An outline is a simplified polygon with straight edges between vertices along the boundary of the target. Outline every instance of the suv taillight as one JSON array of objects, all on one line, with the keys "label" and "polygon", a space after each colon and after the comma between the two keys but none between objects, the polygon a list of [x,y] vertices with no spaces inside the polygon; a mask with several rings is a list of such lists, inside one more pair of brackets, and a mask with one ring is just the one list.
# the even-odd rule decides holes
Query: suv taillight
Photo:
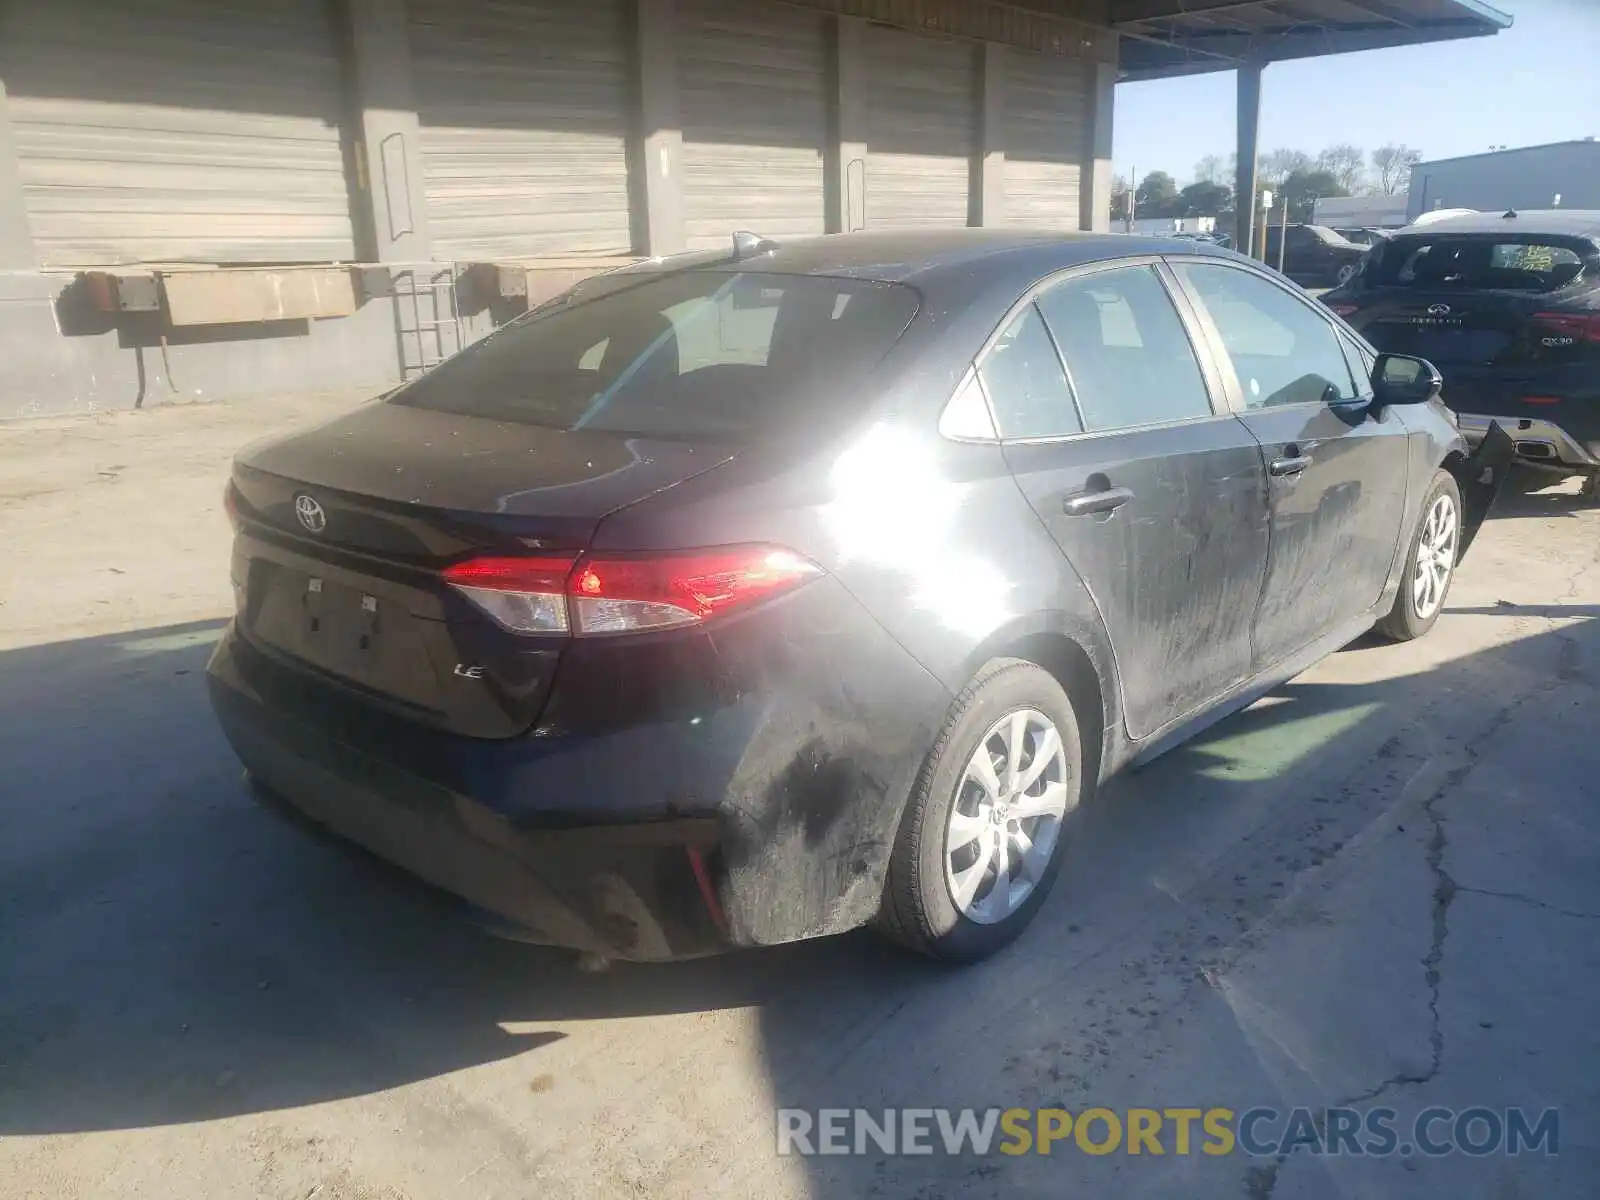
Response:
[{"label": "suv taillight", "polygon": [[1600,313],[1587,312],[1573,313],[1551,312],[1541,312],[1533,315],[1532,320],[1538,324],[1580,341],[1600,342]]},{"label": "suv taillight", "polygon": [[758,545],[653,554],[516,557],[493,556],[470,559],[445,569],[443,579],[503,626],[518,633],[615,634],[688,625],[761,601],[821,574],[818,566],[784,548]]}]

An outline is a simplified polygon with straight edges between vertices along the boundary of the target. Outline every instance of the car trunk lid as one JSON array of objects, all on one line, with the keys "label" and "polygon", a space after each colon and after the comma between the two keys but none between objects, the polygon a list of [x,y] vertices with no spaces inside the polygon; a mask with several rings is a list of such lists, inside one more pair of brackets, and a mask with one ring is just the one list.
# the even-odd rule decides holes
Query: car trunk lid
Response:
[{"label": "car trunk lid", "polygon": [[1531,366],[1550,356],[1548,347],[1540,345],[1540,331],[1530,318],[1541,309],[1539,298],[1500,293],[1470,293],[1408,290],[1380,296],[1363,309],[1357,326],[1379,351],[1423,357],[1441,367],[1478,367]]},{"label": "car trunk lid", "polygon": [[379,403],[313,431],[249,449],[236,462],[231,490],[239,528],[232,567],[240,632],[258,648],[339,688],[432,725],[481,737],[510,737],[532,724],[550,687],[566,635],[524,636],[502,629],[441,580],[442,568],[470,553],[580,552],[605,516],[723,463],[733,454],[727,447],[591,431],[564,430]]},{"label": "car trunk lid", "polygon": [[1379,351],[1423,357],[1438,366],[1445,379],[1444,401],[1456,411],[1512,417],[1548,418],[1576,403],[1586,411],[1579,424],[1592,425],[1596,393],[1595,374],[1600,365],[1600,314],[1550,297],[1487,292],[1483,293],[1410,292],[1366,298],[1366,307],[1348,319]]}]

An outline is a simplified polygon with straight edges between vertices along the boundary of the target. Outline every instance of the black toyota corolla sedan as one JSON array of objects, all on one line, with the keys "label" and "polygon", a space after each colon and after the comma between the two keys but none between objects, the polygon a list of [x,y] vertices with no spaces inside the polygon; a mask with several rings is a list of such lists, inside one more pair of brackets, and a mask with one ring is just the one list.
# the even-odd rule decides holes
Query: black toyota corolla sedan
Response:
[{"label": "black toyota corolla sedan", "polygon": [[954,230],[833,236],[778,246],[742,236],[731,253],[673,257],[589,281],[356,413],[240,454],[228,490],[237,614],[208,669],[217,716],[256,785],[327,827],[515,924],[526,939],[632,959],[662,959],[831,934],[867,923],[944,960],[975,960],[1006,944],[1034,917],[1067,855],[1075,814],[1107,776],[1236,710],[1372,626],[1400,640],[1429,630],[1511,450],[1492,436],[1471,460],[1426,361],[1374,352],[1330,312],[1249,259],[1186,240]]}]

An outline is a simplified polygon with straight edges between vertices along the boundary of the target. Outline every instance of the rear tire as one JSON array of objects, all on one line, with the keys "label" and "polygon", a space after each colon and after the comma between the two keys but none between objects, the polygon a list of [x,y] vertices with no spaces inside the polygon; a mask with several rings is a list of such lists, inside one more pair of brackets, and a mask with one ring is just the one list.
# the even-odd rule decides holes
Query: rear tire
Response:
[{"label": "rear tire", "polygon": [[1423,503],[1418,523],[1409,544],[1408,556],[1399,591],[1390,612],[1375,625],[1378,633],[1394,641],[1408,641],[1422,636],[1432,628],[1441,613],[1459,556],[1462,522],[1462,507],[1459,486],[1447,470],[1437,470]]},{"label": "rear tire", "polygon": [[878,925],[885,934],[930,957],[951,962],[973,962],[990,956],[1014,940],[1033,919],[1058,875],[1071,818],[1085,795],[1079,725],[1069,699],[1055,678],[1032,662],[1003,658],[989,661],[958,697],[912,791],[891,858]]}]

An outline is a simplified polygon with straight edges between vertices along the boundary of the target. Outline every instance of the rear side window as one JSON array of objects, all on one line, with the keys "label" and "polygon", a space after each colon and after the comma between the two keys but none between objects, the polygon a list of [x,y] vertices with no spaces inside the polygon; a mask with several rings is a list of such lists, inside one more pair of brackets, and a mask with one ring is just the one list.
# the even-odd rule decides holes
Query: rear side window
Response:
[{"label": "rear side window", "polygon": [[1537,238],[1504,239],[1491,236],[1450,235],[1397,237],[1382,247],[1369,275],[1379,286],[1416,288],[1424,290],[1501,290],[1539,292],[1558,290],[1575,280],[1583,269],[1582,245]]},{"label": "rear side window", "polygon": [[1060,436],[1083,431],[1058,353],[1034,305],[1029,305],[1017,315],[984,357],[978,371],[1001,437],[1011,439]]},{"label": "rear side window", "polygon": [[1174,266],[1200,300],[1220,335],[1249,409],[1315,402],[1336,403],[1355,399],[1358,394],[1339,334],[1313,306],[1258,275],[1234,267],[1183,262]]},{"label": "rear side window", "polygon": [[1128,428],[1213,414],[1204,379],[1180,318],[1165,287],[1151,267],[1118,268],[1065,282],[1040,295],[1037,304],[1064,358],[1085,428],[1092,431]]},{"label": "rear side window", "polygon": [[463,351],[397,394],[393,404],[563,429],[586,429],[665,438],[752,441],[798,422],[819,423],[858,401],[860,378],[891,348],[917,312],[918,294],[902,285],[815,276],[694,270],[615,287],[591,299],[539,310]]}]

